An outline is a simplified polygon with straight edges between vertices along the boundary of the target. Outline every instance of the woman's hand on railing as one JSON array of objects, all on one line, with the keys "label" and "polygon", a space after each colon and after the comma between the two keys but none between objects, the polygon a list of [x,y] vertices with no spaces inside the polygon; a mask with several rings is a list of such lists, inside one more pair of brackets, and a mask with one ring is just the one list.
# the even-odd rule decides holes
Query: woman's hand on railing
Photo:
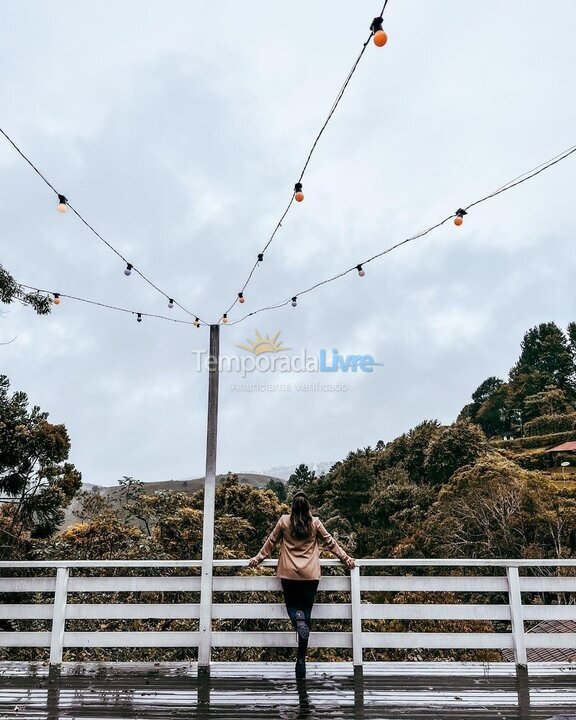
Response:
[{"label": "woman's hand on railing", "polygon": [[250,559],[248,565],[252,568],[256,567],[259,563],[259,560],[255,557],[254,557]]},{"label": "woman's hand on railing", "polygon": [[355,559],[351,557],[347,557],[343,562],[349,569],[353,569],[355,566]]}]

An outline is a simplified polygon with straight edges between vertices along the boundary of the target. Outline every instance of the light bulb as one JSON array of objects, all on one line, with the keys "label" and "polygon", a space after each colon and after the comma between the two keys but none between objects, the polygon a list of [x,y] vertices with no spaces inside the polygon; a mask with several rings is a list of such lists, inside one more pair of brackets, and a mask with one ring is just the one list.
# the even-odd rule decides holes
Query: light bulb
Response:
[{"label": "light bulb", "polygon": [[456,216],[454,220],[454,224],[457,226],[461,226],[463,223],[463,218],[467,213],[464,209],[460,208],[455,212]]},{"label": "light bulb", "polygon": [[174,306],[174,300],[170,298],[168,302],[168,308],[172,309]]},{"label": "light bulb", "polygon": [[141,313],[137,313],[137,322],[142,322],[142,315]]},{"label": "light bulb", "polygon": [[245,299],[242,292],[239,292],[238,295],[238,299],[239,303],[243,304],[245,301]]},{"label": "light bulb", "polygon": [[126,269],[125,268],[124,273],[126,276],[130,276],[133,268],[132,264],[128,263]]},{"label": "light bulb", "polygon": [[58,194],[58,200],[57,211],[61,213],[65,213],[67,209],[67,199],[64,195]]},{"label": "light bulb", "polygon": [[54,293],[54,295],[53,304],[57,305],[60,304],[61,300],[60,301],[60,296],[58,293]]},{"label": "light bulb", "polygon": [[304,195],[302,191],[302,183],[299,182],[295,184],[294,191],[295,189],[294,199],[298,202],[302,202],[304,199]]},{"label": "light bulb", "polygon": [[298,297],[294,296],[291,301],[291,305],[294,307],[298,306],[297,305],[297,298]]},{"label": "light bulb", "polygon": [[381,17],[377,17],[373,19],[370,29],[372,31],[374,44],[378,47],[383,47],[386,43],[388,39],[386,33],[382,30],[383,18]]},{"label": "light bulb", "polygon": [[200,322],[198,317],[196,317],[194,322],[193,323],[194,326],[198,328],[200,327]]},{"label": "light bulb", "polygon": [[224,314],[222,318],[222,322],[223,324],[227,324],[228,323],[228,319],[227,314]]},{"label": "light bulb", "polygon": [[363,269],[361,264],[359,264],[356,269],[358,270],[358,274],[360,277],[364,277],[365,275],[366,274],[364,269]]}]

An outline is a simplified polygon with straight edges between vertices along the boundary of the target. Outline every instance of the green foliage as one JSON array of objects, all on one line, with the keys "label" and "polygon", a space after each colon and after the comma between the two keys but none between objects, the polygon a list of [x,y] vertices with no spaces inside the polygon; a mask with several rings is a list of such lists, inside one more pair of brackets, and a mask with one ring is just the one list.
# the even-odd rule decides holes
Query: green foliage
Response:
[{"label": "green foliage", "polygon": [[409,478],[412,482],[426,482],[426,461],[430,446],[443,432],[443,428],[437,420],[423,422],[385,446],[376,464],[377,470],[381,472],[398,466],[406,470]]},{"label": "green foliage", "polygon": [[21,391],[10,394],[9,380],[4,376],[0,376],[0,492],[5,495],[7,501],[2,504],[0,519],[1,542],[0,557],[6,558],[22,553],[29,538],[49,537],[62,522],[65,509],[81,486],[81,476],[74,466],[67,462],[70,446],[69,438],[65,426],[48,423],[48,414],[36,406],[29,409],[27,395]]},{"label": "green foliage", "polygon": [[287,499],[287,491],[286,484],[280,480],[275,479],[271,478],[266,485],[264,489],[270,490],[275,493],[280,502],[285,502]]},{"label": "green foliage", "polygon": [[50,299],[46,296],[36,292],[27,292],[19,285],[8,271],[0,264],[0,303],[6,304],[10,304],[16,301],[33,308],[39,315],[49,314],[51,310],[51,304]]},{"label": "green foliage", "polygon": [[549,447],[568,441],[576,440],[576,433],[573,431],[569,431],[540,436],[534,436],[514,439],[506,441],[502,440],[492,442],[495,447],[503,447],[513,449],[527,449]]},{"label": "green foliage", "polygon": [[425,466],[426,477],[430,483],[437,485],[446,483],[458,469],[472,463],[489,448],[485,435],[479,427],[470,422],[461,421],[443,429],[440,433],[430,444],[426,455]]},{"label": "green foliage", "polygon": [[565,414],[553,414],[541,416],[527,422],[524,426],[524,433],[526,437],[547,435],[557,433],[576,431],[576,412]]},{"label": "green foliage", "polygon": [[308,492],[315,478],[315,472],[310,470],[306,464],[300,464],[287,480],[287,489],[291,497],[296,491],[301,490]]}]

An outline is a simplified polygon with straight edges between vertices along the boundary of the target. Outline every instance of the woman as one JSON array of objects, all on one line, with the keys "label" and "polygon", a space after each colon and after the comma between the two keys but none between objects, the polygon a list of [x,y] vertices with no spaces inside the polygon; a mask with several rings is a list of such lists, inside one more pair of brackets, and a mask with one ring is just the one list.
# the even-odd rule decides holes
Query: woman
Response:
[{"label": "woman", "polygon": [[313,517],[307,496],[303,491],[299,491],[293,496],[291,514],[282,515],[258,554],[249,561],[250,567],[255,567],[269,556],[274,545],[281,540],[281,544],[276,574],[281,580],[287,611],[298,636],[298,650],[296,666],[296,677],[305,678],[305,661],[311,622],[311,613],[321,574],[320,565],[319,540],[323,542],[326,548],[350,568],[354,568],[354,560],[337,543],[327,531],[318,517]]}]

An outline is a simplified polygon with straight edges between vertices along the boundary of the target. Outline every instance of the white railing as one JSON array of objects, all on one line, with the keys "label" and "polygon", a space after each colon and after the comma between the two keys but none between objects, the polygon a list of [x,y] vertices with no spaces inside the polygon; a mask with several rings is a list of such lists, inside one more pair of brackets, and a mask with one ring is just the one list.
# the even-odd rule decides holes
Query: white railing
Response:
[{"label": "white railing", "polygon": [[[513,649],[517,666],[526,666],[526,648],[574,648],[576,644],[573,634],[525,632],[524,621],[576,620],[576,605],[571,603],[539,605],[523,604],[522,593],[572,594],[572,603],[576,598],[576,576],[567,573],[576,569],[576,560],[359,560],[350,574],[323,576],[318,590],[349,593],[350,602],[314,605],[313,619],[350,621],[351,629],[347,632],[311,632],[310,646],[352,649],[354,666],[362,666],[364,648],[429,649]],[[212,620],[235,619],[286,619],[285,606],[280,603],[214,603],[212,598],[202,598],[200,603],[101,603],[68,601],[71,593],[152,592],[200,593],[201,575],[82,575],[82,570],[143,569],[165,571],[200,569],[201,561],[63,561],[23,562],[0,562],[0,593],[48,593],[54,596],[51,603],[3,603],[0,607],[0,620],[51,620],[51,631],[0,631],[0,647],[25,647],[50,648],[50,664],[60,665],[64,648],[157,647],[198,647],[201,633],[207,634],[212,647],[293,647],[296,643],[294,632],[216,631],[209,625],[194,631],[68,631],[65,623],[74,620],[200,619],[202,604],[208,604]],[[363,630],[363,620],[485,620],[510,622],[510,632],[383,632]],[[507,604],[437,603],[402,604],[363,602],[363,594],[372,592],[467,593],[500,593],[508,599]],[[275,576],[258,574],[237,576],[215,574],[213,580],[213,593],[280,592],[280,582]],[[449,574],[423,576],[406,574],[412,568],[445,568]],[[216,560],[213,568],[245,568],[248,560]],[[21,570],[46,573],[47,569],[54,572],[47,576],[23,576]],[[466,574],[475,568],[490,569],[493,574]],[[364,574],[367,568],[383,570],[388,574]],[[342,566],[338,561],[322,560],[322,566]],[[274,567],[277,561],[265,561],[264,567]],[[518,571],[524,568],[530,572],[524,576]]]}]

